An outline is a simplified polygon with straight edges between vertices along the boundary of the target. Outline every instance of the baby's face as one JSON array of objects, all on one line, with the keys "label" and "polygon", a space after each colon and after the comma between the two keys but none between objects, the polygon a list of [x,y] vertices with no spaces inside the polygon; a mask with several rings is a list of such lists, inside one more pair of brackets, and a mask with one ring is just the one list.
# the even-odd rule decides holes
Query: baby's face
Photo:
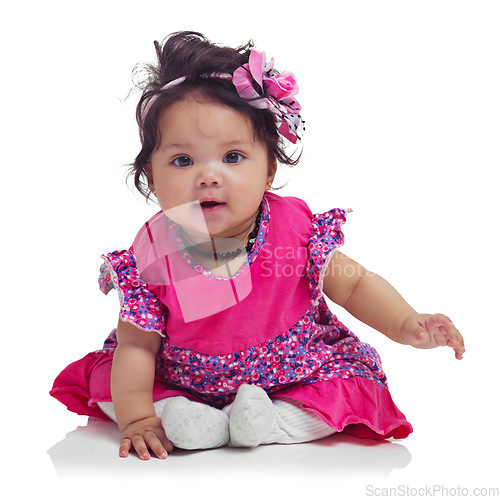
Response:
[{"label": "baby's face", "polygon": [[[269,158],[267,149],[263,141],[255,140],[252,123],[245,115],[229,107],[188,98],[172,105],[162,114],[159,124],[161,143],[151,156],[150,165],[150,187],[155,190],[160,207],[173,219],[195,234],[208,231],[212,237],[236,237],[246,231],[253,221],[263,196],[274,176],[268,174]],[[205,220],[200,226],[200,217]],[[175,220],[176,214],[182,220]]]}]

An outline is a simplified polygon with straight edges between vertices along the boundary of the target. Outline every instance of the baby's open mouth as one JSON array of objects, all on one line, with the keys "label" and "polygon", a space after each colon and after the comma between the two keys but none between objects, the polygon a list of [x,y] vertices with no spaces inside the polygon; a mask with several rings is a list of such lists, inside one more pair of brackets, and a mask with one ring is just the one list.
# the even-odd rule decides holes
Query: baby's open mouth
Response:
[{"label": "baby's open mouth", "polygon": [[201,207],[205,208],[209,208],[221,205],[223,204],[222,202],[212,201],[205,201],[200,203]]}]

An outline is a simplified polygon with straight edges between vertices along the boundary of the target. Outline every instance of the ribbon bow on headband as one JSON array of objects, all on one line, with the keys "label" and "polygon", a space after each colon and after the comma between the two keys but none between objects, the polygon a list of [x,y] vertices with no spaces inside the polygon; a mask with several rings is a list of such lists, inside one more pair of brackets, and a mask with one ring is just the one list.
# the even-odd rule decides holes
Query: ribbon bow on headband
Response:
[{"label": "ribbon bow on headband", "polygon": [[[199,75],[203,78],[214,78],[231,79],[239,95],[253,107],[270,110],[277,118],[277,125],[279,133],[294,144],[300,139],[304,128],[304,123],[299,113],[302,108],[294,97],[298,92],[298,87],[293,73],[289,72],[278,73],[274,68],[274,58],[266,64],[264,53],[251,48],[249,62],[236,69],[232,75],[227,73],[213,73]],[[142,119],[143,123],[148,112],[153,104],[160,95],[155,93],[147,103],[142,112]],[[160,90],[164,90],[168,88],[179,84],[185,81],[187,77],[183,76],[164,85]],[[255,89],[253,83],[254,81],[263,94],[270,97],[263,97]]]},{"label": "ribbon bow on headband", "polygon": [[[295,144],[300,137],[303,129],[303,122],[299,114],[301,106],[294,97],[298,92],[298,86],[293,73],[289,72],[278,73],[274,68],[274,58],[266,65],[264,53],[252,48],[248,63],[238,68],[234,72],[232,81],[239,95],[248,101],[250,105],[262,109],[268,109],[274,113],[278,119],[278,132],[290,141]],[[259,88],[270,97],[261,97],[252,85],[252,81],[256,82]]]}]

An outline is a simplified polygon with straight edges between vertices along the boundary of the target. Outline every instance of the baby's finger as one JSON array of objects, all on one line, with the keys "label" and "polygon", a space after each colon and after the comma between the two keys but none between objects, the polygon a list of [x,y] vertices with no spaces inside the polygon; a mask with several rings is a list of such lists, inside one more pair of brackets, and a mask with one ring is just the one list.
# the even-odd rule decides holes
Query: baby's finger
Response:
[{"label": "baby's finger", "polygon": [[447,345],[451,347],[457,347],[461,346],[460,341],[456,334],[452,333],[448,331],[444,330],[446,335],[448,339]]},{"label": "baby's finger", "polygon": [[450,318],[443,314],[437,313],[438,314],[434,314],[430,317],[434,325],[439,326],[453,327],[454,329],[454,325]]},{"label": "baby's finger", "polygon": [[143,460],[148,460],[150,459],[150,455],[148,451],[148,449],[143,437],[139,435],[135,435],[132,439],[132,444],[140,459]]},{"label": "baby's finger", "polygon": [[436,343],[440,346],[444,346],[448,345],[448,336],[446,332],[447,331],[441,328],[443,327],[437,327],[434,332],[434,336]]},{"label": "baby's finger", "polygon": [[434,340],[435,345],[440,346],[446,346],[448,341],[446,331],[441,329],[441,320],[437,317],[435,317],[439,315],[432,315],[427,318],[425,322],[425,326],[430,335]]},{"label": "baby's finger", "polygon": [[131,440],[127,438],[121,440],[119,451],[119,456],[124,458],[128,456],[130,450],[131,444]]},{"label": "baby's finger", "polygon": [[168,453],[172,452],[174,447],[171,441],[167,438],[165,434],[163,432],[163,434],[159,436],[161,442],[163,446],[167,452]]},{"label": "baby's finger", "polygon": [[159,459],[165,459],[167,456],[167,452],[158,436],[154,432],[150,431],[151,432],[146,433],[144,437],[145,441],[147,445],[155,454]]},{"label": "baby's finger", "polygon": [[449,340],[448,345],[454,349],[456,359],[463,359],[463,354],[465,351],[463,336],[461,334],[455,327],[450,327],[447,331]]}]

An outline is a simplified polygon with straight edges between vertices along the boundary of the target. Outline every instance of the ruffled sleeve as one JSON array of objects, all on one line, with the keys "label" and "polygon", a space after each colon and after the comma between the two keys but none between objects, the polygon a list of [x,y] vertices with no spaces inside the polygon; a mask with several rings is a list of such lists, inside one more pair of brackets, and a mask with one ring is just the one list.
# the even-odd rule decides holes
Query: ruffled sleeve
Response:
[{"label": "ruffled sleeve", "polygon": [[150,332],[154,331],[165,337],[165,326],[166,308],[154,294],[149,290],[139,274],[134,254],[129,250],[111,252],[102,256],[104,263],[100,266],[99,286],[104,295],[114,288],[117,290],[121,306],[120,320],[131,323],[142,330]]},{"label": "ruffled sleeve", "polygon": [[340,209],[336,208],[324,213],[314,215],[312,219],[312,233],[309,245],[309,260],[306,271],[310,287],[313,294],[313,299],[316,303],[322,295],[323,281],[327,266],[333,254],[337,248],[343,245],[344,241],[344,236],[340,227],[346,222],[346,214],[353,211],[350,209]]}]

